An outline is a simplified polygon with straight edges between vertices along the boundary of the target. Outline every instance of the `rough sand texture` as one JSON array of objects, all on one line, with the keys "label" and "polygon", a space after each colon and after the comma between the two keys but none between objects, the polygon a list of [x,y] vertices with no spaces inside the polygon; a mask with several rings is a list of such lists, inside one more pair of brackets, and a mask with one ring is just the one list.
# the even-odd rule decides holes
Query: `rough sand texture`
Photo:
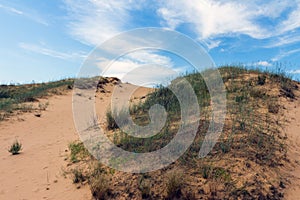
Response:
[{"label": "rough sand texture", "polygon": [[[50,105],[47,110],[43,112],[41,117],[37,117],[32,113],[23,114],[0,123],[0,184],[0,200],[39,199],[60,200],[88,200],[92,198],[90,191],[87,185],[83,186],[78,190],[70,178],[64,178],[62,168],[67,166],[65,159],[69,153],[67,152],[68,144],[79,138],[76,132],[73,120],[72,105],[72,91],[66,95],[62,96],[55,96],[48,99]],[[97,112],[99,119],[104,120],[105,114],[110,101],[113,88],[112,83],[105,88],[109,92],[97,94]],[[14,142],[16,138],[24,145],[21,154],[13,156],[8,153],[7,148]],[[149,92],[149,88],[145,88],[141,87],[133,94],[133,98],[138,100]],[[121,88],[124,95],[135,86],[128,84],[116,85]]]},{"label": "rough sand texture", "polygon": [[[62,167],[66,165],[65,159],[67,154],[68,144],[78,138],[73,124],[72,107],[72,98],[71,91],[68,95],[52,97],[49,100],[50,104],[48,110],[43,112],[41,118],[37,117],[32,113],[28,113],[0,123],[0,174],[0,199],[6,200],[33,199],[53,199],[74,200],[91,199],[90,190],[87,188],[76,189],[76,186],[72,184],[72,179],[62,177],[63,172]],[[14,156],[10,155],[7,151],[8,145],[9,147],[16,138],[24,145],[23,150],[21,154]]]},{"label": "rough sand texture", "polygon": [[288,139],[288,156],[293,166],[292,165],[292,170],[287,173],[290,175],[290,180],[291,182],[286,190],[285,195],[285,199],[289,200],[293,200],[300,199],[300,92],[298,91],[297,90],[296,97],[297,95],[297,100],[286,105],[287,115],[289,121],[290,121],[288,125],[287,124],[286,132]]},{"label": "rough sand texture", "polygon": [[[68,154],[67,149],[69,143],[79,138],[74,127],[72,112],[72,94],[71,92],[63,96],[56,96],[49,98],[50,105],[46,111],[42,113],[42,117],[36,117],[33,112],[14,117],[9,120],[0,123],[0,188],[0,200],[17,199],[47,199],[80,200],[92,198],[89,189],[87,185],[77,189],[70,178],[64,178],[62,169],[68,162],[64,160]],[[288,155],[293,165],[288,172],[291,183],[287,187],[284,199],[292,200],[299,199],[300,195],[300,99],[293,102],[285,102],[285,106],[287,111],[287,118],[290,120],[287,126],[286,131],[288,138]],[[102,120],[110,100],[111,93],[97,94],[97,113]],[[13,156],[8,153],[7,149],[16,138],[21,141],[24,147],[21,154]],[[148,93],[148,89],[145,88],[136,92],[133,96],[141,97]],[[125,94],[130,85],[122,84]],[[113,90],[111,85],[107,90]],[[300,97],[299,91],[296,97]]]}]

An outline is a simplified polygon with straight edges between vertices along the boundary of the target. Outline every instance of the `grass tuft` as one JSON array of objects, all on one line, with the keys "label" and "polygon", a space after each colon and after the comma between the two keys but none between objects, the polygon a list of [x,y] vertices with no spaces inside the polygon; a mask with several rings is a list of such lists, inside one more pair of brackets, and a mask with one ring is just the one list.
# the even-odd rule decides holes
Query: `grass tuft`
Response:
[{"label": "grass tuft", "polygon": [[16,155],[19,154],[19,153],[22,149],[22,144],[16,140],[10,147],[8,150],[8,153],[9,151],[12,155]]}]

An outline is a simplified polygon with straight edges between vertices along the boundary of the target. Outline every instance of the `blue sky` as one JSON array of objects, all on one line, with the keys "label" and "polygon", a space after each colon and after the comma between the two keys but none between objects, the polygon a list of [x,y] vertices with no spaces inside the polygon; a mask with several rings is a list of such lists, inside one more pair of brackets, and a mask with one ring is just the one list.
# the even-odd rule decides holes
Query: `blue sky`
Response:
[{"label": "blue sky", "polygon": [[[31,0],[0,0],[0,56],[0,83],[18,83],[48,81],[75,76],[84,60],[93,49],[106,40],[123,31],[144,27],[159,27],[177,31],[187,35],[202,45],[206,49],[217,65],[236,64],[241,64],[271,69],[275,68],[281,64],[285,70],[293,75],[295,79],[300,78],[300,0],[276,0],[272,1],[254,0],[239,1],[235,0],[179,0],[175,1],[169,0],[165,1],[159,0],[114,0],[110,1],[90,0],[53,0],[49,1]],[[173,61],[166,53],[152,51],[131,56],[131,60],[125,59],[119,61],[119,68],[126,67],[135,63],[140,60],[148,61],[150,58],[154,62],[178,69],[182,62]]]}]

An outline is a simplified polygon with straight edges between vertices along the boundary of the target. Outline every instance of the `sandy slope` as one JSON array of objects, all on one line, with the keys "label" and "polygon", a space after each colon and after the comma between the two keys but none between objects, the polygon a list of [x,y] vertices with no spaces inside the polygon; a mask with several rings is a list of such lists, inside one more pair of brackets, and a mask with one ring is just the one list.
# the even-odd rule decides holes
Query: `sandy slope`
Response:
[{"label": "sandy slope", "polygon": [[[70,91],[67,95],[61,96],[56,96],[49,98],[50,105],[46,111],[42,113],[42,118],[35,117],[33,113],[29,113],[21,115],[0,123],[0,199],[6,200],[15,199],[55,199],[74,200],[91,199],[91,195],[88,186],[77,189],[70,178],[64,178],[62,167],[67,166],[67,161],[64,160],[68,154],[67,149],[68,144],[78,138],[73,122],[72,109],[72,94]],[[287,173],[291,182],[287,187],[285,194],[285,199],[299,199],[300,195],[300,98],[299,90],[297,94],[298,99],[293,102],[284,102],[287,112],[287,119],[290,120],[286,130],[287,135],[289,139],[289,148],[288,155],[292,165]],[[97,93],[97,113],[100,119],[104,117],[105,112],[110,101],[110,92],[106,93]],[[16,138],[21,141],[24,146],[22,153],[16,156],[11,156],[7,151],[8,147]],[[147,88],[142,88],[134,94],[138,99],[149,92]],[[122,90],[126,95],[126,90],[133,88],[128,84],[121,84]],[[105,89],[108,91],[112,90],[112,84]]]},{"label": "sandy slope", "polygon": [[[42,113],[42,117],[36,117],[33,113],[29,113],[21,115],[0,123],[0,200],[36,199],[75,200],[92,199],[88,185],[77,189],[70,178],[64,178],[62,167],[66,167],[67,163],[65,160],[69,152],[65,152],[68,148],[68,144],[78,138],[73,122],[72,105],[72,91],[66,95],[50,97],[49,99],[50,105],[47,110]],[[110,84],[106,87],[107,93],[97,93],[97,108],[97,112],[99,119],[103,119],[110,101],[111,91],[114,84]],[[22,143],[24,147],[21,154],[14,156],[10,155],[7,151],[8,148],[16,138]],[[140,88],[132,95],[138,98],[144,96],[149,92],[149,88]],[[134,86],[127,84],[120,84],[121,91],[126,95],[126,90],[131,90]]]},{"label": "sandy slope", "polygon": [[[77,189],[72,183],[70,179],[65,179],[62,175],[62,167],[66,165],[65,157],[69,142],[76,140],[77,136],[73,123],[72,110],[72,98],[71,92],[67,95],[63,96],[51,97],[49,100],[50,103],[48,111],[43,112],[41,118],[35,117],[33,113],[29,113],[17,117],[20,119],[11,119],[0,124],[0,170],[1,174],[0,179],[0,199],[6,200],[15,199],[90,199],[90,193],[88,189]],[[15,140],[16,137],[24,146],[22,153],[16,156],[11,156],[7,151],[8,146]]]},{"label": "sandy slope", "polygon": [[[292,165],[288,172],[287,173],[289,177],[291,183],[288,186],[285,193],[285,199],[289,200],[293,200],[300,199],[300,92],[296,91],[297,100],[294,101],[290,103],[285,104],[287,116],[289,122],[286,129],[286,133],[288,137],[288,156],[290,160]],[[299,83],[298,86],[300,86]]]}]

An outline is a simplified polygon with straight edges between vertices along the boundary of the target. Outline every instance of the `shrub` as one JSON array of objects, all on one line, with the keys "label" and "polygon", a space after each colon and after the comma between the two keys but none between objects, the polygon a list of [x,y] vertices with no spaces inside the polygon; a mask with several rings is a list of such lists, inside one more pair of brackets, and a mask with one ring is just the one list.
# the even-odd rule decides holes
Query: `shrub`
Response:
[{"label": "shrub", "polygon": [[71,162],[76,163],[74,162],[78,162],[81,159],[89,155],[89,153],[87,149],[85,148],[83,143],[81,142],[73,142],[69,144],[69,148],[71,152],[70,154],[70,158]]},{"label": "shrub", "polygon": [[151,195],[151,186],[150,181],[145,179],[144,176],[142,176],[139,181],[138,187],[141,193],[142,199],[148,199]]},{"label": "shrub", "polygon": [[[114,130],[120,128],[119,125],[123,126],[127,124],[129,121],[126,114],[125,110],[124,110],[125,108],[122,109],[117,111],[112,111],[114,112],[113,114],[111,110],[107,111],[106,115],[107,125],[107,129],[110,130]],[[115,119],[117,119],[117,120],[120,124],[118,125]]]},{"label": "shrub", "polygon": [[281,91],[283,94],[284,95],[289,98],[294,99],[295,97],[295,93],[294,95],[293,89],[294,89],[292,84],[288,82],[285,82],[281,83]]},{"label": "shrub", "polygon": [[277,104],[269,104],[268,106],[268,110],[269,112],[274,114],[278,114],[279,110],[279,105]]},{"label": "shrub", "polygon": [[182,193],[181,188],[182,190],[183,182],[183,177],[182,173],[177,172],[173,172],[169,174],[167,178],[167,185],[166,189],[167,193],[167,199],[174,199],[176,197],[180,197]]},{"label": "shrub", "polygon": [[264,75],[260,75],[262,76],[258,76],[258,79],[257,84],[260,85],[264,85],[266,81],[266,76]]},{"label": "shrub", "polygon": [[86,179],[82,171],[83,170],[75,169],[73,171],[72,169],[73,177],[73,183],[81,183],[85,181]]},{"label": "shrub", "polygon": [[201,170],[202,176],[204,179],[207,179],[211,176],[212,166],[206,165],[204,165]]},{"label": "shrub", "polygon": [[254,98],[262,98],[266,96],[266,92],[263,90],[261,90],[257,88],[254,88],[250,90],[250,95]]},{"label": "shrub", "polygon": [[99,175],[94,177],[93,177],[89,180],[90,184],[90,188],[93,196],[95,200],[100,200],[107,199],[107,197],[109,193],[108,181],[104,175]]},{"label": "shrub", "polygon": [[15,155],[19,154],[19,151],[23,150],[22,149],[22,144],[16,140],[11,146],[8,151],[13,155]]},{"label": "shrub", "polygon": [[108,130],[113,130],[119,128],[116,122],[113,117],[112,113],[109,109],[109,112],[108,110],[106,114],[107,126]]}]

